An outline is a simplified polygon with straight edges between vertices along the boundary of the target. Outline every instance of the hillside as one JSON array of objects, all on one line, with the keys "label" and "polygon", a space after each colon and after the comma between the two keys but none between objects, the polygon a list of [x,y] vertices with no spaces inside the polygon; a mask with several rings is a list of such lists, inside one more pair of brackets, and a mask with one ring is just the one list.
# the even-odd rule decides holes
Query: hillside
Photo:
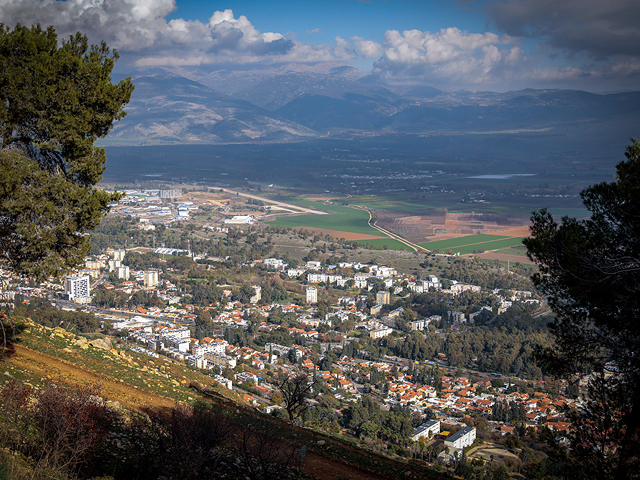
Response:
[{"label": "hillside", "polygon": [[[243,402],[241,396],[220,386],[209,377],[170,359],[150,357],[127,349],[123,343],[113,339],[113,348],[108,348],[109,340],[88,340],[60,328],[50,329],[27,320],[18,322],[18,338],[10,347],[1,365],[5,389],[17,383],[35,388],[34,392],[51,392],[51,381],[59,385],[76,386],[98,392],[105,401],[107,407],[130,417],[132,411],[142,413],[152,419],[174,419],[190,411],[178,406],[204,400],[218,419],[224,418],[225,431],[220,449],[238,448],[238,441],[244,442],[244,453],[254,461],[280,466],[269,473],[257,473],[250,478],[270,478],[277,473],[278,478],[287,478],[282,462],[291,467],[297,467],[300,447],[307,447],[308,451],[302,463],[304,478],[334,479],[339,477],[354,479],[425,478],[442,478],[422,465],[392,459],[359,449],[352,442],[330,438],[307,429],[298,428],[260,413]],[[126,462],[110,466],[112,478],[128,478],[134,474],[126,470]],[[216,478],[236,478],[224,475],[224,452],[217,457],[221,462]],[[262,458],[270,448],[269,458]],[[125,438],[126,434],[120,433],[119,438]],[[185,474],[182,478],[195,478]]]},{"label": "hillside", "polygon": [[346,135],[385,136],[401,134],[440,135],[480,134],[489,135],[543,131],[563,137],[578,130],[582,135],[606,135],[639,127],[635,111],[640,99],[639,92],[600,94],[570,90],[537,90],[529,89],[501,93],[481,91],[444,91],[429,87],[405,87],[386,85],[354,68],[332,64],[301,67],[294,63],[276,68],[228,72],[221,70],[204,75],[182,70],[133,72],[132,79],[136,87],[127,110],[128,116],[116,125],[106,141],[113,144],[200,143],[206,144],[299,142],[321,138],[342,138]]}]

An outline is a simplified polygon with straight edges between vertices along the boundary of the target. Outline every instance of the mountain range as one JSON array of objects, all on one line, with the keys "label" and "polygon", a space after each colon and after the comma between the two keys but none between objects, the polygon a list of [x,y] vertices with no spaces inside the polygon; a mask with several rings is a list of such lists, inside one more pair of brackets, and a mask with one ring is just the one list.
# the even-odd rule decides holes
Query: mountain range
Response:
[{"label": "mountain range", "polygon": [[640,105],[640,92],[599,94],[572,90],[524,90],[501,93],[480,91],[445,91],[426,86],[387,86],[377,78],[345,65],[323,63],[314,65],[291,64],[243,71],[222,69],[203,74],[184,70],[135,72],[131,77],[136,87],[124,119],[116,124],[106,141],[121,144],[195,143],[201,144],[294,142],[324,138],[346,139],[359,137],[412,134],[416,135],[505,134],[542,131],[563,135],[570,131],[589,136],[604,132],[637,131],[640,126],[637,110]]}]

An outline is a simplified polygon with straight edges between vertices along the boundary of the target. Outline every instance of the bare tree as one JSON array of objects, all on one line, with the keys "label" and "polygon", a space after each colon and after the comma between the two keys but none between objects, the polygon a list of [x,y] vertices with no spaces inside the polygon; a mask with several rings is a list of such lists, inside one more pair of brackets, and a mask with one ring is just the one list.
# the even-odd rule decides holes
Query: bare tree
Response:
[{"label": "bare tree", "polygon": [[286,374],[281,376],[277,385],[283,397],[287,413],[291,422],[298,418],[308,409],[309,405],[307,401],[307,394],[312,391],[315,384],[315,380],[305,373],[301,373],[291,378]]}]

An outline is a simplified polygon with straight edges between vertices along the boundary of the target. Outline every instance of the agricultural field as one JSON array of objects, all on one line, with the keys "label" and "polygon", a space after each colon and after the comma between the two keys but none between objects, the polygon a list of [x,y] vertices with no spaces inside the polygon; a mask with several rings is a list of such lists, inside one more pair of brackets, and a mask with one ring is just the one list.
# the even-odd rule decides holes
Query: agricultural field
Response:
[{"label": "agricultural field", "polygon": [[302,227],[313,230],[321,230],[335,237],[350,240],[372,240],[377,239],[388,240],[389,244],[393,240],[370,227],[368,223],[370,217],[367,211],[352,207],[333,205],[327,205],[323,203],[297,199],[288,199],[287,201],[294,204],[298,204],[334,213],[330,213],[326,215],[300,215],[281,217],[268,223],[273,226],[296,228]]},{"label": "agricultural field", "polygon": [[358,240],[358,243],[362,244],[366,244],[377,247],[382,247],[386,245],[389,250],[399,250],[414,251],[409,247],[396,239],[388,238],[382,238],[367,240]]},{"label": "agricultural field", "polygon": [[521,245],[523,237],[508,237],[496,235],[478,234],[450,239],[424,243],[420,245],[430,250],[451,251],[462,255],[469,254],[482,250],[486,251],[491,250],[498,250]]},{"label": "agricultural field", "polygon": [[504,236],[484,234],[476,234],[467,236],[423,243],[420,245],[430,250],[443,250],[458,247],[477,244],[486,242],[490,242],[502,239],[509,238]]}]

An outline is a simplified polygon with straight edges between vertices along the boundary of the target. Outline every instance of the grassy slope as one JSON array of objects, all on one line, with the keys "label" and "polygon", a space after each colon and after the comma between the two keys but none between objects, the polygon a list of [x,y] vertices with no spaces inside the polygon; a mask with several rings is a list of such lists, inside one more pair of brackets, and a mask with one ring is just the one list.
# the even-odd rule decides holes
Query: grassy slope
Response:
[{"label": "grassy slope", "polygon": [[[270,419],[243,404],[239,395],[220,386],[210,378],[183,364],[161,357],[157,359],[121,348],[108,351],[92,347],[83,348],[78,346],[75,335],[60,329],[46,328],[27,320],[22,324],[19,339],[8,358],[0,359],[5,383],[15,379],[37,387],[42,385],[49,379],[69,384],[98,384],[102,386],[101,394],[105,399],[118,402],[125,407],[137,409],[172,406],[177,402],[189,402],[199,398],[207,398],[225,409],[243,409],[247,414],[278,423],[283,436],[307,446],[312,453],[320,458],[315,465],[327,465],[327,472],[314,471],[313,475],[319,478],[335,478],[336,468],[350,478],[440,479],[444,477],[426,466],[408,462],[404,459],[392,459],[360,448],[352,437],[332,437],[306,429],[295,428],[286,423]],[[188,387],[195,380],[211,392],[204,397]],[[319,440],[324,440],[324,444],[318,445]],[[0,379],[0,389],[3,383]]]}]

